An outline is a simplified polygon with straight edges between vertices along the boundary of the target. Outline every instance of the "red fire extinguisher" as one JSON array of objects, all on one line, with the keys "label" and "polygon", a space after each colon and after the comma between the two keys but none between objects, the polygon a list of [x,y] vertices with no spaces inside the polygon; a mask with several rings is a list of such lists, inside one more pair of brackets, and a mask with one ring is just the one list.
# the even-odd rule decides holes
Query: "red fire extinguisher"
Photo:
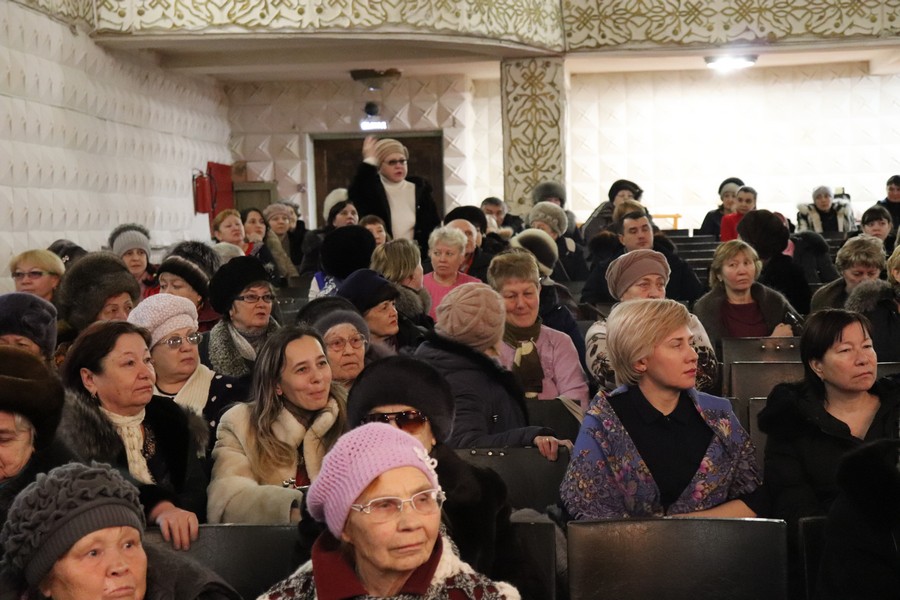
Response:
[{"label": "red fire extinguisher", "polygon": [[206,173],[196,169],[193,176],[193,185],[194,207],[196,213],[206,213],[213,214],[215,211],[215,194],[213,188],[215,184],[212,178]]}]

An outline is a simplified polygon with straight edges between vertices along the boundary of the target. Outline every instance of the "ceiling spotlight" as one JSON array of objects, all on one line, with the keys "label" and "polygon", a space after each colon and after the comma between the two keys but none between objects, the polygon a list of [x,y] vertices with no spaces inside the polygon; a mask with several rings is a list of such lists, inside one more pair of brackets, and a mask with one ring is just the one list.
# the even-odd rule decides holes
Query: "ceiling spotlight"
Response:
[{"label": "ceiling spotlight", "polygon": [[708,67],[717,71],[725,73],[743,69],[753,66],[756,62],[758,57],[756,55],[734,56],[726,56],[705,57],[705,61]]}]

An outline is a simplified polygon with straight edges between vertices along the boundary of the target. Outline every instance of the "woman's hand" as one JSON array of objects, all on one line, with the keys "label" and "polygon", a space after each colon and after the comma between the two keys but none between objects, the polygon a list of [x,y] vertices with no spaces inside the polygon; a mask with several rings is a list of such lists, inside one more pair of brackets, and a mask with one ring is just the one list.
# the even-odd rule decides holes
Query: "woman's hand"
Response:
[{"label": "woman's hand", "polygon": [[533,445],[537,447],[542,455],[550,461],[556,461],[558,457],[558,450],[559,446],[565,446],[571,451],[573,448],[573,443],[569,440],[560,440],[552,436],[536,436],[533,441]]},{"label": "woman's hand", "polygon": [[364,139],[362,152],[364,161],[370,159],[375,160],[376,156],[375,151],[375,146],[378,140],[373,136],[368,136]]},{"label": "woman's hand", "polygon": [[150,520],[159,526],[164,540],[172,543],[174,550],[188,550],[191,542],[196,540],[199,532],[199,522],[197,517],[194,513],[178,508],[170,502],[166,501],[156,505],[150,515]]},{"label": "woman's hand", "polygon": [[790,337],[794,336],[793,330],[791,325],[783,323],[779,323],[774,329],[770,337]]}]

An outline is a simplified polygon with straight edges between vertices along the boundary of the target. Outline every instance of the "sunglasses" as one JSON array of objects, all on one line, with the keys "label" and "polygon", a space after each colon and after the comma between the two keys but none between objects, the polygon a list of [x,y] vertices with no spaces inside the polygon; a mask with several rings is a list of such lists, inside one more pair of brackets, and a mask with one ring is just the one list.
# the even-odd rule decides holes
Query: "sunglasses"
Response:
[{"label": "sunglasses", "polygon": [[428,417],[422,412],[415,410],[406,410],[406,411],[387,413],[370,413],[362,418],[361,424],[376,423],[394,424],[400,429],[409,433],[417,431],[428,421]]}]

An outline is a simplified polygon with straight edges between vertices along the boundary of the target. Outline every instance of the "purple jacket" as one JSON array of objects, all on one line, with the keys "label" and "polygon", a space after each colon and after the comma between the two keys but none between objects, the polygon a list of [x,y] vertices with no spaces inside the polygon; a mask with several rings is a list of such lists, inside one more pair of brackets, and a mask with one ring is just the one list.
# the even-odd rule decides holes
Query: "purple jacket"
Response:
[{"label": "purple jacket", "polygon": [[610,393],[601,393],[596,397],[584,418],[560,492],[563,504],[574,520],[653,517],[688,513],[711,508],[754,491],[761,483],[752,442],[738,421],[726,399],[698,392],[693,388],[688,391],[695,406],[714,435],[696,473],[677,501],[666,512],[660,501],[659,489],[628,433],[607,400],[608,396],[625,392],[627,388],[623,386]]},{"label": "purple jacket", "polygon": [[[536,345],[544,375],[541,399],[552,399],[562,396],[578,401],[582,407],[582,411],[586,411],[589,403],[589,393],[585,375],[576,349],[570,337],[558,331],[542,325]],[[501,345],[500,361],[503,366],[511,370],[515,355],[515,349],[505,343]]]}]

